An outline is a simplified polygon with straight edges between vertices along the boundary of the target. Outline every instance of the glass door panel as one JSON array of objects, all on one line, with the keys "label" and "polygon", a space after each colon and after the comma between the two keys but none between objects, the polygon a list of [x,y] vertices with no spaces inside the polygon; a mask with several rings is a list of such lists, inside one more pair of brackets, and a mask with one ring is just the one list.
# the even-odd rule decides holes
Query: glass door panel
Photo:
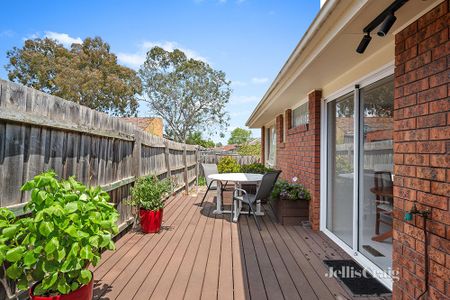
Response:
[{"label": "glass door panel", "polygon": [[359,208],[359,226],[358,251],[385,271],[392,266],[392,217],[393,185],[393,100],[394,82],[392,76],[360,89],[360,103],[362,118],[360,137]]},{"label": "glass door panel", "polygon": [[327,113],[328,117],[327,124],[327,154],[328,158],[327,171],[327,217],[326,224],[327,228],[348,245],[352,248],[353,232],[353,197],[354,168],[354,95],[351,93],[327,104]]}]

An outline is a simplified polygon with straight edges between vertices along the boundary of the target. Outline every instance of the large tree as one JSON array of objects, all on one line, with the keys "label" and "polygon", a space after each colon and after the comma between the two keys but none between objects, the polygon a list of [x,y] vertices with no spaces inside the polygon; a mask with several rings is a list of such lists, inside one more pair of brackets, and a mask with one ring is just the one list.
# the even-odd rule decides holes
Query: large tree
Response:
[{"label": "large tree", "polygon": [[235,128],[231,133],[231,135],[228,141],[228,144],[237,144],[239,145],[244,144],[250,141],[252,133],[251,130],[247,130],[242,128],[237,127],[239,128]]},{"label": "large tree", "polygon": [[135,115],[138,107],[138,101],[135,96],[142,91],[141,83],[135,71],[118,64],[116,55],[110,52],[110,46],[98,37],[85,39],[82,44],[72,44],[69,50],[56,41],[48,38],[26,40],[22,48],[15,47],[6,53],[10,63],[6,67],[9,79],[34,88],[112,115],[128,116]]},{"label": "large tree", "polygon": [[155,46],[147,54],[146,60],[139,70],[139,75],[142,80],[144,95],[144,99],[153,113],[161,117],[165,122],[165,130],[168,137],[180,142],[185,142],[189,135],[199,131],[211,134],[222,133],[228,125],[229,117],[225,109],[231,93],[230,81],[226,80],[225,73],[214,69],[207,63],[187,57],[183,52],[177,49],[171,52]]}]

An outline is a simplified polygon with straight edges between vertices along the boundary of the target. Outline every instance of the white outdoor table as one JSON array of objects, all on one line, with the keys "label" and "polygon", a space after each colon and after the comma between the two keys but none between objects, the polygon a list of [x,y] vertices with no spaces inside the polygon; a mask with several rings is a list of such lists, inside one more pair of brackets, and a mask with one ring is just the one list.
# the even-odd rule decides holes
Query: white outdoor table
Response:
[{"label": "white outdoor table", "polygon": [[[216,210],[213,211],[214,214],[230,213],[234,213],[233,220],[235,223],[238,219],[239,215],[241,213],[242,204],[240,201],[239,205],[234,204],[235,211],[233,212],[229,210],[222,210],[222,202],[221,191],[223,182],[235,182],[239,186],[243,183],[259,183],[262,179],[263,175],[259,174],[249,173],[223,173],[219,174],[212,174],[207,177],[213,180],[217,180],[217,193]],[[257,200],[256,209],[255,215],[265,215],[261,210],[261,205],[260,200]],[[242,212],[243,213],[249,213],[247,212]]]}]

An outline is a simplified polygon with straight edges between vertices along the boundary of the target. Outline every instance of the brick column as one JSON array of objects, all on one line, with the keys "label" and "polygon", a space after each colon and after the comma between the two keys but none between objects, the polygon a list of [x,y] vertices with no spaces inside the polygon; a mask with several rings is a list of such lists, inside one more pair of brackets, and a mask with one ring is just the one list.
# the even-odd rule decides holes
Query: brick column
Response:
[{"label": "brick column", "polygon": [[276,122],[277,140],[277,144],[285,142],[284,141],[284,126],[283,115],[281,114],[276,117]]},{"label": "brick column", "polygon": [[[450,220],[449,207],[450,185],[450,152],[449,73],[449,30],[448,25],[449,15],[448,2],[445,1],[397,34],[395,38],[395,71],[394,116],[394,198],[393,269],[400,272],[400,281],[394,281],[393,292],[393,299],[415,299],[425,290],[425,246],[428,251],[429,277],[428,296],[423,299],[445,299],[450,293]],[[428,240],[425,240],[423,219],[419,216],[414,216],[412,221],[404,221],[404,214],[412,208],[414,203],[421,210],[428,209],[432,214],[427,226]]]},{"label": "brick column", "polygon": [[285,122],[285,129],[286,131],[292,128],[292,111],[291,109],[287,109],[285,112],[284,116]]},{"label": "brick column", "polygon": [[265,151],[266,141],[265,136],[266,132],[266,128],[263,126],[261,129],[261,163],[264,164],[265,164]]},{"label": "brick column", "polygon": [[309,108],[309,123],[308,128],[310,143],[310,155],[311,159],[310,166],[310,172],[311,174],[309,187],[311,195],[310,208],[309,210],[310,214],[309,218],[313,229],[318,231],[320,227],[320,132],[321,102],[322,94],[321,90],[314,90],[308,94]]}]

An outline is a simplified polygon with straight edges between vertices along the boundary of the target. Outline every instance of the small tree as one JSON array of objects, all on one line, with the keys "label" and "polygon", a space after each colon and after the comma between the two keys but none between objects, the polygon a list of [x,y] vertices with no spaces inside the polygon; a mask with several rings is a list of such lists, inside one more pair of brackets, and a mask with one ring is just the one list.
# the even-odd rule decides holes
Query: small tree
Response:
[{"label": "small tree", "polygon": [[187,144],[197,145],[201,146],[205,148],[212,148],[216,145],[215,144],[212,140],[208,139],[208,140],[203,139],[202,134],[201,132],[194,132],[188,136],[188,138],[186,141]]},{"label": "small tree", "polygon": [[247,144],[241,145],[237,151],[238,154],[245,156],[260,156],[261,154],[261,145],[260,143],[257,143],[253,144]]},{"label": "small tree", "polygon": [[117,56],[110,52],[110,46],[97,36],[96,38],[86,38],[82,44],[72,44],[70,49],[66,49],[63,45],[52,39],[32,39],[26,40],[22,48],[15,47],[6,53],[9,63],[6,68],[10,80],[39,90],[91,108],[96,110],[114,115],[125,116],[136,115],[138,103],[135,95],[141,92],[141,82],[134,71],[117,63]]},{"label": "small tree", "polygon": [[247,143],[250,139],[252,134],[251,130],[247,130],[242,128],[235,128],[231,133],[231,135],[228,141],[228,144],[234,144],[241,145]]},{"label": "small tree", "polygon": [[171,52],[155,46],[147,54],[146,60],[139,70],[139,75],[142,79],[144,95],[144,101],[148,103],[153,113],[161,117],[165,122],[165,130],[168,137],[180,142],[185,142],[189,135],[197,131],[216,133],[225,129],[228,125],[229,116],[224,109],[231,95],[230,82],[226,80],[224,72],[212,69],[207,63],[197,60],[187,58],[183,52],[177,49]]}]

